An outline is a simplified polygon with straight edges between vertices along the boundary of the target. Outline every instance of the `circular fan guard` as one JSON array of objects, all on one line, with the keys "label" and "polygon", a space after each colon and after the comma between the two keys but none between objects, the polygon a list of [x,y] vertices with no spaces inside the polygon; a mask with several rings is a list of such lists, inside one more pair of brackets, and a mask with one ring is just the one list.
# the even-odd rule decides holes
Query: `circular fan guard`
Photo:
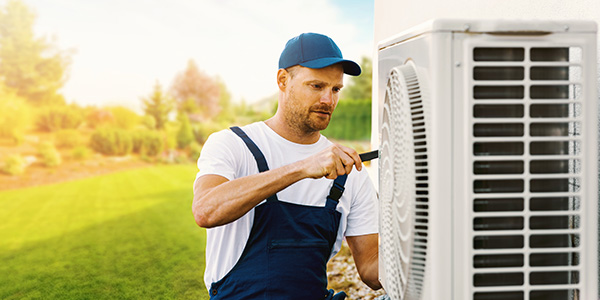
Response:
[{"label": "circular fan guard", "polygon": [[389,76],[384,103],[381,133],[380,176],[380,228],[381,240],[380,251],[384,262],[383,266],[385,274],[385,290],[392,299],[419,299],[424,278],[427,243],[428,204],[427,147],[425,131],[425,118],[422,98],[416,71],[412,61],[406,64],[392,69]]}]

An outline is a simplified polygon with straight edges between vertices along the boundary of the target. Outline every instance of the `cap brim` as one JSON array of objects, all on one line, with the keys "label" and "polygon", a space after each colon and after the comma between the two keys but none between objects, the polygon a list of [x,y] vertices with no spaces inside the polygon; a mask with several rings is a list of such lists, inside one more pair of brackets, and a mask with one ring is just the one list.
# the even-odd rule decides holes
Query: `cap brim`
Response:
[{"label": "cap brim", "polygon": [[300,63],[300,65],[306,67],[314,69],[318,69],[333,65],[338,63],[342,63],[344,73],[353,76],[357,76],[361,74],[361,70],[360,66],[356,63],[350,60],[346,60],[336,57],[325,57],[327,58],[322,58]]}]

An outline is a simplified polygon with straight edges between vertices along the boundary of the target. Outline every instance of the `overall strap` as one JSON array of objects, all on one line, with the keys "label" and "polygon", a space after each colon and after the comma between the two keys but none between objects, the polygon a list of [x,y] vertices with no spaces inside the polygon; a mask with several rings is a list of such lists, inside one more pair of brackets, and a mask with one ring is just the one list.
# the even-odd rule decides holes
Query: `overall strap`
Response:
[{"label": "overall strap", "polygon": [[341,176],[339,176],[335,179],[331,188],[330,192],[328,196],[327,195],[326,208],[335,209],[345,189],[344,185],[347,179],[347,174]]},{"label": "overall strap", "polygon": [[[269,171],[269,167],[263,154],[258,147],[247,135],[242,129],[236,126],[234,126],[229,128],[237,135],[241,138],[253,155],[257,164],[259,172]],[[276,193],[267,199],[268,201],[277,200]]]}]

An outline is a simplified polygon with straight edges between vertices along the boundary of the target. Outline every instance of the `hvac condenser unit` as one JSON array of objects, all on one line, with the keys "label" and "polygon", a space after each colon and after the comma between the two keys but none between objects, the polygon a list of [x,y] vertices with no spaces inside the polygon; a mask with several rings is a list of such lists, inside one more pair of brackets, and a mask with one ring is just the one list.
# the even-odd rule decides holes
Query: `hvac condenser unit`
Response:
[{"label": "hvac condenser unit", "polygon": [[596,23],[581,21],[436,20],[379,43],[376,81],[379,116],[380,161],[379,165],[380,221],[380,278],[387,293],[392,299],[463,300],[516,300],[597,299],[597,196],[598,192],[596,62]]}]

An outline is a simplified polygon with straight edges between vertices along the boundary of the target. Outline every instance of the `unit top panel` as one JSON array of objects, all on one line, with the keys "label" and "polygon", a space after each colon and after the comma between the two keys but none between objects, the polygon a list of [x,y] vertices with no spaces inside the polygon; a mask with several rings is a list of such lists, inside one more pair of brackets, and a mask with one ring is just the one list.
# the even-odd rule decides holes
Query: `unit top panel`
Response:
[{"label": "unit top panel", "polygon": [[465,32],[495,34],[512,34],[516,35],[539,34],[562,33],[597,33],[597,25],[595,21],[579,20],[541,20],[507,19],[484,20],[476,19],[433,19],[382,41],[378,45],[378,51],[393,45],[413,38],[420,35],[439,32]]}]

